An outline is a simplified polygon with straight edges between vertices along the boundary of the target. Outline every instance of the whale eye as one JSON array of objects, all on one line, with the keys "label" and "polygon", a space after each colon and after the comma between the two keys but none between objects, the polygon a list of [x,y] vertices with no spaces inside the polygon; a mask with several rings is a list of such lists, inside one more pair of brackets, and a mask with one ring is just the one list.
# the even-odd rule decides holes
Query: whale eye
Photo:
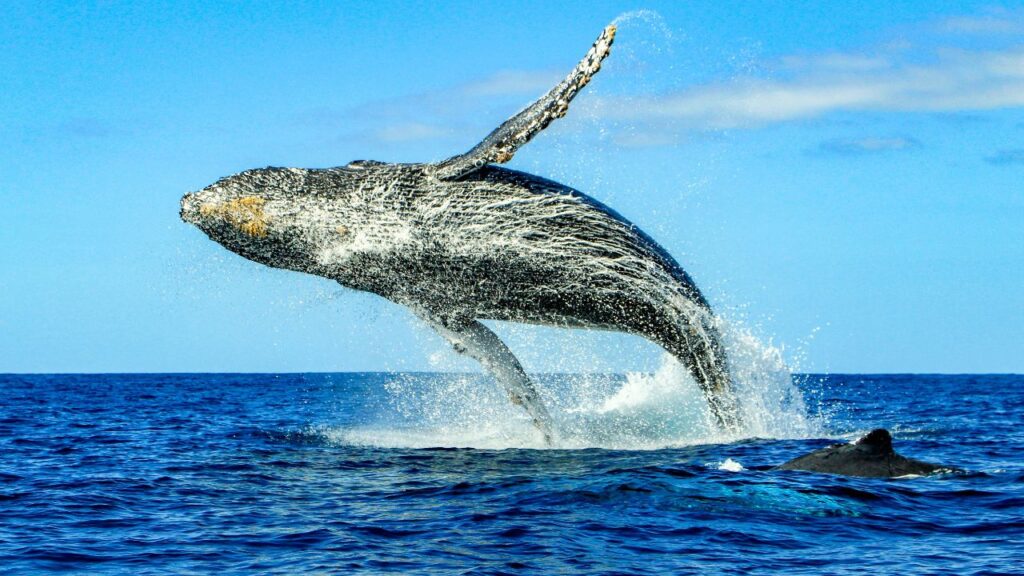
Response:
[{"label": "whale eye", "polygon": [[335,227],[335,231],[339,236],[344,237],[348,236],[350,232],[349,228],[343,225],[339,225]]}]

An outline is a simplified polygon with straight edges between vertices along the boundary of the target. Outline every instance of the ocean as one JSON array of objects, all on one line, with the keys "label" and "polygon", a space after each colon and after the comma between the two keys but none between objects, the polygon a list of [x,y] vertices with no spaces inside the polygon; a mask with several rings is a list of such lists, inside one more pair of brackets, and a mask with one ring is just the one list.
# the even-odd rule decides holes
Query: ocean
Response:
[{"label": "ocean", "polygon": [[[0,573],[9,574],[690,574],[1024,574],[1024,375],[777,375],[757,381],[744,400],[748,430],[736,437],[717,437],[700,400],[668,366],[656,374],[540,375],[538,379],[561,431],[554,447],[546,447],[525,418],[486,375],[429,373],[0,375]],[[918,478],[871,479],[771,470],[782,462],[837,441],[849,441],[877,426],[891,429],[900,454],[964,468],[965,472]]]}]

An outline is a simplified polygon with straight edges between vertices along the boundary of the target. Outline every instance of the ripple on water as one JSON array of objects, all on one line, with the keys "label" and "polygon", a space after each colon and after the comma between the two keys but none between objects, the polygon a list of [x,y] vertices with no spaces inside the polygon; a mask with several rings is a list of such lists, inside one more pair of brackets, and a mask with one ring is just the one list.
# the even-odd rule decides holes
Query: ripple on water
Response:
[{"label": "ripple on water", "polygon": [[[664,573],[733,571],[859,573],[903,570],[1012,573],[1024,505],[1024,448],[1015,424],[1003,416],[1010,407],[1024,406],[1024,381],[1017,377],[928,377],[841,376],[798,379],[806,405],[794,427],[763,419],[759,433],[719,443],[700,430],[702,414],[670,366],[650,376],[540,377],[569,432],[553,450],[537,444],[532,430],[487,378],[459,375],[116,376],[19,378],[0,382],[0,419],[11,432],[0,439],[0,565],[16,573],[316,572],[489,573]],[[877,425],[894,429],[898,448],[922,459],[965,465],[970,472],[908,480],[866,479],[770,470],[774,464]],[[822,429],[806,428],[825,397],[840,407]],[[958,399],[966,395],[994,411],[966,417]],[[462,423],[445,420],[465,414],[475,402],[486,416]],[[466,395],[447,412],[435,408],[452,391]],[[101,405],[92,413],[75,407]]]}]

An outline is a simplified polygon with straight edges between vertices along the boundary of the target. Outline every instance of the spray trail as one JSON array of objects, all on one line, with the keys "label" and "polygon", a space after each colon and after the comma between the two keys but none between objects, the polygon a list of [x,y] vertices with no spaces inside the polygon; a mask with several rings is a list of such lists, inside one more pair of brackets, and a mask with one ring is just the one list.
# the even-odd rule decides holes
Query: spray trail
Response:
[{"label": "spray trail", "polygon": [[686,368],[667,353],[654,373],[537,375],[558,432],[553,445],[548,446],[524,414],[508,403],[506,396],[490,377],[474,374],[395,375],[385,387],[386,400],[379,416],[385,420],[351,428],[319,429],[327,440],[340,444],[400,448],[456,447],[487,449],[525,448],[647,450],[701,444],[730,442],[750,438],[801,438],[821,436],[824,425],[820,418],[809,414],[802,395],[777,348],[763,344],[742,326],[727,325],[724,330],[725,343],[733,368],[737,401],[744,427],[733,433],[723,433],[717,426],[702,392]]}]

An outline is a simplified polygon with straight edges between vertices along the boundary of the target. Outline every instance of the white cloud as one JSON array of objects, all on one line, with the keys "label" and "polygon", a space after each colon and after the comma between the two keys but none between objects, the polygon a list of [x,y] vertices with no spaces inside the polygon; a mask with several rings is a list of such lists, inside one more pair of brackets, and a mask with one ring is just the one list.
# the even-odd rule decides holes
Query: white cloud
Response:
[{"label": "white cloud", "polygon": [[[756,128],[819,118],[838,113],[879,112],[965,113],[1024,106],[1024,13],[992,10],[979,15],[950,18],[919,27],[917,33],[868,50],[791,55],[750,66],[746,70],[769,70],[766,74],[745,74],[726,81],[711,81],[657,94],[589,95],[574,103],[573,115],[603,122],[612,127],[612,141],[625,146],[657,146],[669,144],[693,132]],[[353,115],[372,127],[364,132],[379,141],[392,142],[433,139],[481,137],[504,118],[495,118],[496,110],[513,112],[557,83],[563,74],[550,71],[505,71],[449,89],[370,104]],[[877,139],[876,148],[896,149],[893,139]],[[971,50],[927,47],[955,45],[976,47]],[[998,44],[981,40],[999,35]],[[976,34],[965,41],[962,36],[968,32]],[[865,152],[872,144],[862,142]]]},{"label": "white cloud", "polygon": [[618,119],[659,124],[674,123],[678,129],[713,129],[751,128],[768,124],[814,118],[833,112],[880,111],[928,112],[980,110],[1024,106],[1024,47],[998,52],[949,51],[941,54],[930,64],[903,63],[879,58],[862,58],[852,55],[841,58],[834,54],[816,62],[806,59],[787,80],[747,78],[727,83],[697,86],[665,95],[623,99],[604,99],[593,104],[598,115]]},{"label": "white cloud", "polygon": [[[481,120],[487,120],[489,108],[518,110],[515,105],[524,106],[550,89],[560,80],[560,74],[549,71],[501,71],[489,76],[447,89],[416,94],[403,97],[372,102],[345,113],[345,119],[349,125],[359,127],[358,133],[377,142],[390,144],[417,141],[449,139],[455,137],[483,137],[503,119],[489,119],[495,124],[488,126],[479,125]],[[311,117],[313,121],[321,124],[323,113]]]}]

